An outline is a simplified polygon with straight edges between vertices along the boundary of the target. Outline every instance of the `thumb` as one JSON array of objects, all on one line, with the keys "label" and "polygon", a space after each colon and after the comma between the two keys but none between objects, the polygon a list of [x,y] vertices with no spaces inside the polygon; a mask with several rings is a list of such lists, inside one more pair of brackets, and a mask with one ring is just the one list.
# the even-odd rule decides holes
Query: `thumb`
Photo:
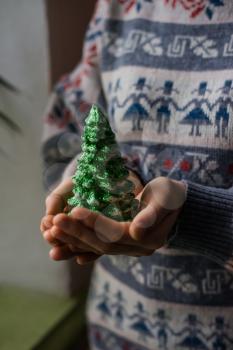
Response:
[{"label": "thumb", "polygon": [[66,202],[72,192],[72,179],[70,178],[61,182],[49,195],[46,199],[45,203],[46,207],[46,214],[49,215],[55,215],[59,213],[64,212],[63,211],[67,204]]},{"label": "thumb", "polygon": [[129,233],[132,238],[136,240],[141,240],[145,234],[146,230],[154,225],[157,219],[157,214],[156,207],[149,203],[146,207],[139,212],[133,220],[131,224],[129,229]]},{"label": "thumb", "polygon": [[130,227],[129,232],[132,238],[139,241],[143,239],[147,232],[149,228],[151,228],[156,225],[156,226],[160,224],[166,215],[167,215],[172,211],[167,209],[166,209],[161,206],[157,203],[153,201],[152,201],[147,204],[147,206],[142,209],[136,216],[132,222]]}]

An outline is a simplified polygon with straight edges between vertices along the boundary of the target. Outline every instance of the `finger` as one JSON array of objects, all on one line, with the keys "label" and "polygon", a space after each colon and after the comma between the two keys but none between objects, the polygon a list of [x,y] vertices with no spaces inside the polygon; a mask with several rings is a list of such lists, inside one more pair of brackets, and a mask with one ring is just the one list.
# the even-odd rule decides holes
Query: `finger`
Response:
[{"label": "finger", "polygon": [[128,222],[120,222],[111,219],[99,213],[91,211],[85,208],[74,208],[71,213],[71,217],[75,218],[94,231],[99,239],[104,242],[119,242],[128,231],[130,223]]},{"label": "finger", "polygon": [[77,253],[70,250],[68,246],[63,246],[59,247],[54,247],[50,250],[49,255],[51,259],[59,261],[60,260],[66,260],[71,258],[78,255],[77,254]]},{"label": "finger", "polygon": [[[72,252],[76,252],[78,251],[76,250],[80,248],[76,246],[71,244],[67,244],[67,245]],[[84,253],[83,254],[88,252],[88,253],[93,251],[89,250],[86,249],[82,252],[80,253]]]},{"label": "finger", "polygon": [[140,202],[141,200],[141,196],[142,198],[143,191],[139,192],[135,198]]},{"label": "finger", "polygon": [[158,226],[153,226],[146,231],[146,233],[143,238],[143,245],[145,248],[152,249],[156,249],[154,250],[161,248],[166,243],[167,239],[167,238],[173,227],[176,221],[177,217],[177,212],[179,211],[171,211],[163,220]]},{"label": "finger", "polygon": [[55,239],[53,235],[52,235],[50,230],[46,230],[43,234],[44,239],[50,244],[54,246],[61,246],[65,244],[57,239]]},{"label": "finger", "polygon": [[76,260],[78,264],[83,265],[94,261],[100,257],[102,255],[98,255],[93,253],[87,253],[85,254],[80,254],[77,258]]},{"label": "finger", "polygon": [[141,244],[134,240],[129,234],[129,230],[130,222],[118,222],[98,213],[89,210],[85,208],[74,208],[71,213],[71,216],[81,221],[88,227],[89,227],[95,231],[97,237],[102,241],[108,243],[116,243],[130,245],[141,246]]},{"label": "finger", "polygon": [[[116,222],[97,213],[93,213],[88,210],[84,211],[77,210],[76,213],[88,213],[88,216],[86,216],[85,220],[89,220],[88,223],[90,225],[95,226],[95,231],[88,228],[81,224],[79,220],[75,219],[71,216],[69,216],[62,214],[57,215],[54,219],[53,222],[67,233],[91,247],[93,252],[99,254],[110,254],[115,255],[122,254],[132,256],[139,256],[151,254],[151,251],[148,251],[148,249],[141,246],[122,244],[116,243],[112,243],[112,238],[111,236],[113,231],[112,227],[116,224],[124,224],[124,228],[126,226],[125,224],[129,225],[129,223],[120,223]],[[116,230],[118,238],[119,238],[119,229]],[[106,240],[106,231],[109,234]],[[96,219],[97,224],[93,225]],[[122,236],[122,227],[120,232]],[[99,230],[101,225],[101,232]],[[110,235],[109,230],[111,230],[111,234]],[[79,209],[84,209],[82,208],[76,208]],[[79,214],[79,219],[81,217]],[[100,221],[98,224],[98,219]],[[116,234],[113,235],[116,237]],[[75,241],[72,242],[75,244]],[[74,216],[75,210],[73,214]]]},{"label": "finger", "polygon": [[57,226],[53,226],[51,230],[51,233],[53,237],[56,237],[56,239],[70,245],[74,247],[74,249],[78,248],[80,251],[85,252],[89,252],[94,251],[92,252],[97,253],[99,252],[95,249],[93,250],[93,248],[87,244],[84,243],[79,239],[78,238],[71,235],[69,235],[63,231]]},{"label": "finger", "polygon": [[140,240],[140,237],[144,234],[145,230],[152,226],[155,222],[157,217],[157,213],[156,212],[155,207],[150,204],[145,207],[147,208],[142,209],[136,216],[131,223],[129,231],[133,239]]},{"label": "finger", "polygon": [[[141,246],[140,247],[136,246],[126,245],[128,244],[109,243],[109,239],[107,242],[99,238],[95,232],[81,224],[78,220],[73,218],[70,215],[69,217],[63,214],[59,214],[54,218],[53,222],[64,231],[71,236],[77,238],[84,243],[90,246],[92,251],[98,254],[109,254],[113,255],[122,254],[133,256],[147,255],[148,251],[145,251],[145,248]],[[71,244],[71,239],[69,241]]]},{"label": "finger", "polygon": [[146,185],[143,191],[142,195],[141,200],[147,204],[153,199],[158,205],[171,211],[179,209],[183,206],[186,198],[186,185],[180,181],[173,180],[165,177],[157,177]]},{"label": "finger", "polygon": [[105,251],[105,244],[99,240],[96,236],[94,231],[87,227],[79,221],[71,216],[68,216],[64,214],[59,214],[55,216],[53,221],[54,225],[61,229],[67,236],[70,244],[74,243],[73,239],[77,239],[83,243],[86,244],[91,247],[91,250],[96,253],[101,253],[104,249]]},{"label": "finger", "polygon": [[130,226],[129,231],[130,236],[137,241],[142,241],[147,231],[150,227],[154,227],[155,225],[159,225],[166,216],[170,211],[164,208],[163,208],[157,204],[150,202],[136,215],[136,216],[133,220]]},{"label": "finger", "polygon": [[62,212],[67,205],[67,199],[71,196],[72,192],[72,186],[73,186],[71,178],[65,180],[47,197],[46,202],[46,214],[49,215],[55,215]]},{"label": "finger", "polygon": [[95,222],[99,214],[96,212],[94,212],[86,208],[81,207],[77,207],[73,209],[72,208],[71,215],[69,215],[73,218],[78,220],[91,229],[93,229],[95,225]]},{"label": "finger", "polygon": [[[50,250],[49,254],[52,259],[55,260],[66,260],[75,257],[79,256],[79,254],[83,255],[87,253],[83,253],[80,249],[76,248],[71,250],[69,246],[67,245],[65,245],[61,247],[54,247]],[[88,255],[91,252],[87,252]]]},{"label": "finger", "polygon": [[41,221],[40,228],[41,232],[47,231],[46,230],[51,228],[53,224],[53,215],[47,215],[43,217]]}]

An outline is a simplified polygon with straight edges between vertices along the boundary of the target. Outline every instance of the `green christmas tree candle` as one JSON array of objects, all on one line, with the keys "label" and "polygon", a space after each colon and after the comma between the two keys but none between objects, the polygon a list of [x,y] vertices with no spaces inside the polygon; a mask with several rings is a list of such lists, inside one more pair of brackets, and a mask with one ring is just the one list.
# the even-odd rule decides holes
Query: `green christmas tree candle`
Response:
[{"label": "green christmas tree candle", "polygon": [[73,197],[67,200],[70,210],[74,207],[84,207],[94,211],[100,212],[104,215],[119,221],[131,221],[138,211],[139,203],[135,198],[133,191],[135,186],[128,178],[129,172],[125,166],[125,162],[120,153],[116,141],[115,136],[111,128],[108,120],[98,106],[93,105],[86,120],[82,140],[82,154],[78,161],[76,171],[73,177]]}]

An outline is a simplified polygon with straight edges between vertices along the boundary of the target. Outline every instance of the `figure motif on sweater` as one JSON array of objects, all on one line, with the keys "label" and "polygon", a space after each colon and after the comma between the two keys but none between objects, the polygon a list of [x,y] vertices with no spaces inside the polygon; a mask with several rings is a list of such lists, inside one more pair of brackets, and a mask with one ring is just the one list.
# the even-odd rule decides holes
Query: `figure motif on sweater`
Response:
[{"label": "figure motif on sweater", "polygon": [[89,332],[89,336],[92,341],[92,344],[96,347],[93,349],[104,350],[114,349],[119,350],[147,350],[146,348],[141,345],[134,344],[130,341],[128,341],[121,337],[117,336],[112,332],[106,331],[105,327],[101,327],[94,325],[93,324],[90,328]]},{"label": "figure motif on sweater", "polygon": [[116,326],[118,328],[122,328],[123,326],[123,322],[125,317],[127,316],[124,304],[126,303],[126,299],[123,296],[121,291],[119,289],[114,296],[115,296],[116,300],[111,306],[112,309],[114,314]]},{"label": "figure motif on sweater", "polygon": [[139,78],[136,84],[135,85],[136,93],[131,94],[128,99],[123,102],[122,106],[123,106],[132,98],[132,102],[126,111],[124,115],[122,120],[132,120],[132,131],[137,131],[135,130],[141,131],[143,130],[142,125],[142,121],[147,121],[150,117],[149,113],[145,108],[141,102],[142,101],[144,100],[146,95],[143,93],[138,93],[138,91],[143,91],[144,88],[151,89],[151,87],[150,86],[146,84],[146,79],[144,78]]},{"label": "figure motif on sweater", "polygon": [[151,108],[153,108],[153,104],[154,105],[160,104],[156,111],[156,122],[158,123],[158,127],[157,131],[160,135],[160,133],[164,133],[168,134],[168,126],[170,122],[171,113],[170,105],[174,105],[172,106],[178,111],[178,107],[174,100],[173,100],[171,96],[173,92],[179,93],[178,90],[173,88],[173,82],[171,81],[165,81],[164,86],[163,88],[158,88],[154,91],[158,91],[162,90],[163,92],[163,96],[158,98],[158,99],[151,104]]},{"label": "figure motif on sweater", "polygon": [[[108,311],[108,322],[109,326],[114,324],[123,331],[127,328],[131,329],[137,336],[138,340],[144,344],[154,339],[156,347],[160,350],[170,350],[169,343],[169,339],[175,339],[176,345],[174,349],[179,350],[218,350],[227,349],[228,344],[233,344],[233,339],[230,335],[231,326],[226,322],[222,316],[216,315],[211,324],[204,324],[201,318],[194,313],[188,312],[180,326],[177,326],[176,319],[177,315],[171,309],[159,308],[153,314],[153,310],[146,309],[143,303],[139,300],[136,304],[129,300],[125,299],[124,293],[119,290],[115,291],[111,287],[112,293],[108,292],[108,304],[111,308],[111,312]],[[91,300],[96,306],[97,311],[102,315],[102,310],[97,302],[98,298],[98,292],[96,297]],[[110,291],[110,287],[109,282],[102,282],[103,290],[108,285],[108,291]],[[101,281],[99,276],[92,288],[95,288]]]},{"label": "figure motif on sweater", "polygon": [[155,322],[152,326],[153,330],[156,330],[159,349],[163,350],[167,350],[168,341],[168,337],[172,335],[173,336],[175,335],[174,331],[172,329],[169,324],[170,317],[169,319],[169,317],[164,309],[158,309],[156,313],[152,316],[155,318]]},{"label": "figure motif on sweater", "polygon": [[187,335],[177,344],[176,349],[199,350],[208,350],[208,348],[205,343],[205,335],[202,331],[203,326],[202,322],[200,322],[195,314],[188,314],[187,319],[186,317],[185,321],[188,325],[177,334],[179,336]]},{"label": "figure motif on sweater", "polygon": [[232,344],[233,346],[233,338],[228,336],[228,331],[225,330],[230,330],[230,325],[225,323],[224,317],[219,316],[215,318],[215,322],[210,325],[213,329],[212,333],[208,336],[208,341],[212,341],[212,349],[215,350],[226,350],[227,348],[227,344]]},{"label": "figure motif on sweater", "polygon": [[134,330],[137,334],[138,335],[138,339],[144,341],[142,342],[146,342],[148,336],[149,337],[153,337],[153,335],[148,324],[149,322],[147,310],[146,312],[143,305],[139,300],[135,306],[136,310],[133,314],[129,316],[129,319],[132,320],[137,319],[132,323],[131,323],[129,327]]},{"label": "figure motif on sweater", "polygon": [[110,289],[109,283],[106,282],[103,287],[103,292],[102,294],[97,296],[98,299],[100,299],[100,301],[97,306],[97,310],[98,308],[101,314],[102,319],[104,319],[111,316],[112,314],[110,305],[109,300],[110,302],[109,295]]},{"label": "figure motif on sweater", "polygon": [[190,105],[194,105],[193,109],[188,113],[182,121],[180,121],[180,124],[190,124],[191,126],[191,130],[189,134],[191,136],[201,136],[200,127],[202,125],[210,125],[212,124],[208,116],[205,112],[203,108],[203,105],[205,105],[210,109],[209,103],[207,98],[204,97],[206,93],[207,92],[211,92],[211,91],[207,89],[207,83],[205,82],[201,82],[198,89],[193,90],[192,93],[198,92],[198,97],[188,103],[183,109],[187,109]]},{"label": "figure motif on sweater", "polygon": [[233,108],[233,102],[230,96],[230,93],[232,89],[232,80],[226,80],[223,87],[220,88],[216,91],[222,91],[222,94],[212,107],[212,110],[217,104],[218,106],[218,111],[216,112],[215,119],[216,132],[215,137],[220,137],[225,138],[229,137],[227,135],[229,120],[229,107]]},{"label": "figure motif on sweater", "polygon": [[[115,114],[116,108],[124,113],[122,120],[126,122],[132,121],[132,131],[143,131],[146,123],[154,121],[154,128],[158,134],[169,134],[169,127],[171,120],[171,116],[175,117],[177,122],[181,125],[180,130],[184,126],[192,126],[188,134],[192,143],[193,137],[202,137],[201,130],[204,126],[204,130],[208,129],[210,133],[216,127],[215,137],[228,139],[229,114],[233,109],[233,100],[230,94],[232,87],[232,80],[226,80],[221,88],[217,89],[216,92],[219,97],[214,100],[211,96],[212,91],[207,88],[207,82],[200,82],[198,88],[191,91],[191,96],[197,92],[197,96],[188,100],[186,104],[180,105],[176,102],[176,99],[171,96],[173,92],[179,93],[178,89],[173,88],[174,84],[173,81],[165,81],[163,87],[157,87],[156,81],[153,86],[147,83],[145,77],[140,77],[135,85],[134,91],[127,97],[122,102],[117,92],[121,89],[109,90],[112,95],[110,102],[109,113],[112,121],[116,129]],[[146,89],[151,94],[147,94],[142,89]],[[162,89],[163,95],[158,94]],[[154,100],[150,97],[154,95]],[[119,83],[119,79],[116,81]]]}]

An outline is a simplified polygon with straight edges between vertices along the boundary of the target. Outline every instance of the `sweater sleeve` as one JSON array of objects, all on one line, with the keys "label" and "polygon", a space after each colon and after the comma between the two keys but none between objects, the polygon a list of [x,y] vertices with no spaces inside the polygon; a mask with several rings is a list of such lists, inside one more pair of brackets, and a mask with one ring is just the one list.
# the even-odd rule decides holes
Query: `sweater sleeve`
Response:
[{"label": "sweater sleeve", "polygon": [[88,27],[85,38],[81,62],[77,66],[71,73],[64,76],[55,86],[52,93],[47,107],[45,113],[43,124],[42,154],[44,169],[43,176],[43,180],[46,190],[51,190],[65,177],[69,176],[74,173],[76,165],[77,158],[81,150],[81,136],[84,119],[93,103],[97,103],[105,109],[100,76],[100,47],[105,19],[105,12],[106,2],[103,0],[99,0],[96,5],[96,9]]},{"label": "sweater sleeve", "polygon": [[185,249],[205,256],[224,266],[233,272],[233,188],[227,189],[208,187],[190,182],[186,182],[187,188],[187,195],[183,208],[176,225],[174,233],[169,240],[168,247],[172,248]]}]

